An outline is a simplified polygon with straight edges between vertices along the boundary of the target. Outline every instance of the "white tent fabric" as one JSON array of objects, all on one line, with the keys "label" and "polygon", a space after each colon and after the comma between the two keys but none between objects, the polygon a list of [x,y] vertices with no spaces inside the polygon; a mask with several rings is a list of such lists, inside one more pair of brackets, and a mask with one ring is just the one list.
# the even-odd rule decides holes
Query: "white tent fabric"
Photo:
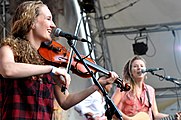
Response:
[{"label": "white tent fabric", "polygon": [[[111,2],[108,0],[99,1],[101,2],[102,11],[103,15],[110,13],[114,13],[114,12],[126,7],[126,6],[130,6],[125,9],[113,15],[113,17],[107,20],[108,22],[115,23],[115,25],[114,26],[111,24],[105,24],[106,26],[109,25],[108,27],[118,27],[135,25],[139,25],[156,24],[160,23],[177,22],[181,21],[180,9],[181,11],[180,5],[181,1],[179,0],[171,0],[173,1],[167,0],[112,0]],[[132,6],[129,5],[132,4]]]}]

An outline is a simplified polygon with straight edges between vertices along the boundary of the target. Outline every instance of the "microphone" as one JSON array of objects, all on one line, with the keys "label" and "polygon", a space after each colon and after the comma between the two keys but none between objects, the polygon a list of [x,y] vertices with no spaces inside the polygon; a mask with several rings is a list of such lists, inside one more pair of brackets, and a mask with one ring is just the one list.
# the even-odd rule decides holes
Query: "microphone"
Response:
[{"label": "microphone", "polygon": [[180,82],[179,82],[181,79],[179,78],[173,78],[169,76],[166,76],[164,79],[168,81],[170,81],[180,86],[181,86]]},{"label": "microphone", "polygon": [[56,37],[60,37],[58,36],[64,37],[69,40],[74,40],[72,39],[84,42],[89,42],[85,39],[77,36],[75,36],[69,33],[65,32],[64,32],[59,28],[57,28],[53,30],[53,35]]},{"label": "microphone", "polygon": [[150,68],[148,69],[142,69],[141,72],[143,73],[147,72],[151,72],[156,71],[163,70],[163,68]]},{"label": "microphone", "polygon": [[176,80],[180,81],[181,79],[179,78],[173,78],[169,76],[166,76],[165,79],[168,80],[172,80],[170,81]]}]

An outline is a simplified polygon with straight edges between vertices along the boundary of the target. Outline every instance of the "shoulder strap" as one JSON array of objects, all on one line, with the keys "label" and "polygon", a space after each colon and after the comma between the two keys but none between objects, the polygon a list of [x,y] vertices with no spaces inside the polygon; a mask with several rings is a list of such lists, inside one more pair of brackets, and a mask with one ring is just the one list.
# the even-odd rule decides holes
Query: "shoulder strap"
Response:
[{"label": "shoulder strap", "polygon": [[[170,115],[167,117],[162,118],[159,120],[176,120],[177,115]],[[148,90],[146,90],[147,98],[148,98],[149,108],[151,109],[151,105],[152,107],[150,100],[150,98]],[[152,110],[151,110],[152,112],[152,116],[153,120],[154,120],[154,115]]]},{"label": "shoulder strap", "polygon": [[151,107],[152,105],[150,101],[150,98],[149,93],[147,88],[146,92],[148,100],[149,106],[150,110],[151,109],[152,115],[152,119],[154,120],[154,115],[152,110]]},{"label": "shoulder strap", "polygon": [[152,104],[151,106],[150,98],[148,90],[146,90],[147,98],[148,98],[149,108],[151,108]]}]

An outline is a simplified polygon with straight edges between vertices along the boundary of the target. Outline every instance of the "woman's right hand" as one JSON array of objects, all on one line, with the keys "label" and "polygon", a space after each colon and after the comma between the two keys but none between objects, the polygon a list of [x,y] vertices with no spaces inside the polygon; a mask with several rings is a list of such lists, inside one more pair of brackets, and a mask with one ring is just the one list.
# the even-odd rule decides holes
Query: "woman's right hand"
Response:
[{"label": "woman's right hand", "polygon": [[71,78],[69,74],[67,73],[66,69],[61,67],[57,68],[58,67],[52,67],[51,73],[56,80],[58,79],[61,84],[64,85],[65,85],[66,88],[68,88],[70,84]]}]

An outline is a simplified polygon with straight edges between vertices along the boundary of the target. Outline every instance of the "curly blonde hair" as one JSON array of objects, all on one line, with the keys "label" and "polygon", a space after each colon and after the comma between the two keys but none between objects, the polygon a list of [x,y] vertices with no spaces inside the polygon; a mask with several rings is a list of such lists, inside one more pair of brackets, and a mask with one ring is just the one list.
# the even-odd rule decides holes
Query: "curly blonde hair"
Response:
[{"label": "curly blonde hair", "polygon": [[26,34],[30,31],[32,25],[36,18],[39,14],[40,13],[39,8],[45,5],[42,1],[27,1],[25,2],[24,2],[18,6],[15,12],[15,14],[12,20],[11,32],[14,37],[16,38],[18,37],[22,39],[25,39]]},{"label": "curly blonde hair", "polygon": [[39,14],[39,8],[45,5],[42,1],[26,1],[19,5],[15,12],[14,16],[12,20],[11,31],[11,35],[9,36],[5,39],[1,40],[1,42],[0,47],[1,47],[5,45],[9,45],[13,51],[14,53],[16,63],[17,62],[21,62],[35,64],[44,64],[44,61],[42,57],[38,54],[37,50],[36,50],[32,47],[30,43],[26,38],[27,33],[30,31],[32,25],[36,18]]}]

